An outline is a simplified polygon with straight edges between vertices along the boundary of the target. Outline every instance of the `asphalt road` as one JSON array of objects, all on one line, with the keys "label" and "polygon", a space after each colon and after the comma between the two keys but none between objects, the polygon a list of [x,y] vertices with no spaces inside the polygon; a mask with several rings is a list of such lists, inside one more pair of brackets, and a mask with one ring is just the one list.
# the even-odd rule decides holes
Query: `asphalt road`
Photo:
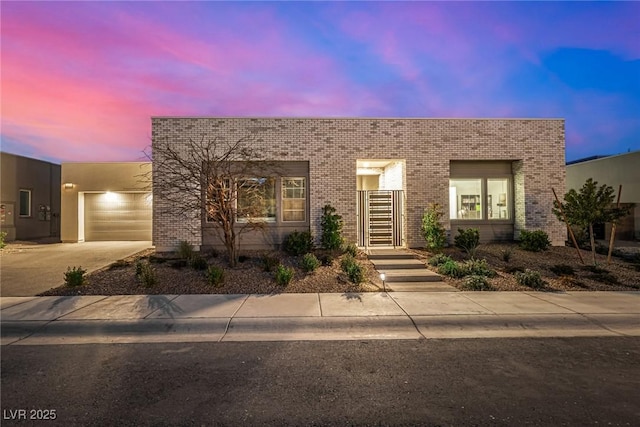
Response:
[{"label": "asphalt road", "polygon": [[[640,338],[565,338],[561,339],[479,339],[457,340],[211,343],[36,346],[2,347],[1,398],[3,426],[24,425],[431,425],[638,425],[640,418]],[[53,421],[15,420],[24,408],[26,418],[56,415]]]},{"label": "asphalt road", "polygon": [[58,243],[50,244],[10,245],[0,258],[1,269],[0,274],[0,292],[3,297],[20,296],[34,296],[64,283],[64,273],[68,267],[80,266],[89,273],[142,250],[151,247],[151,242],[115,241],[108,242]]}]

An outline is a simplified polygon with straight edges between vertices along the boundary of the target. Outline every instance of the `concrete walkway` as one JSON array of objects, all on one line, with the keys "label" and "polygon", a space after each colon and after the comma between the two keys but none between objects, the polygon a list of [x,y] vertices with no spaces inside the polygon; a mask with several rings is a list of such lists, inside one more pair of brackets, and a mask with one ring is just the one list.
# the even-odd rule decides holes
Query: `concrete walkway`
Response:
[{"label": "concrete walkway", "polygon": [[190,295],[39,297],[0,297],[2,345],[159,342],[332,340],[516,337],[619,336],[640,336],[640,292],[578,292],[556,293],[532,292],[405,292],[401,293],[243,295]]}]

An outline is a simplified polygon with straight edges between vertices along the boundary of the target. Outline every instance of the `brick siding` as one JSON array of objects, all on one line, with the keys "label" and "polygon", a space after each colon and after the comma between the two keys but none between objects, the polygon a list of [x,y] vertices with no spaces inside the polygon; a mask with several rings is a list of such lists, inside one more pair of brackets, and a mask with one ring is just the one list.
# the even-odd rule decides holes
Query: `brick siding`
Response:
[{"label": "brick siding", "polygon": [[[171,144],[176,148],[186,148],[189,139],[222,137],[232,141],[251,135],[268,160],[309,161],[309,188],[311,231],[316,235],[320,233],[319,223],[322,207],[329,202],[345,220],[344,235],[350,241],[356,241],[356,160],[361,159],[397,159],[405,161],[406,169],[406,234],[408,246],[416,247],[424,245],[419,231],[423,209],[429,202],[439,202],[449,213],[449,161],[454,160],[514,160],[514,174],[515,238],[522,229],[541,229],[546,231],[555,245],[563,244],[566,230],[551,212],[553,198],[551,187],[563,195],[565,187],[565,152],[564,119],[404,119],[354,118],[218,118],[152,117],[152,144]],[[202,241],[201,225],[197,213],[188,219],[172,213],[169,205],[155,197],[153,234],[155,246],[161,249],[174,247],[179,240],[186,240],[198,247]],[[165,173],[154,164],[154,176]],[[450,229],[448,219],[444,227]]]}]

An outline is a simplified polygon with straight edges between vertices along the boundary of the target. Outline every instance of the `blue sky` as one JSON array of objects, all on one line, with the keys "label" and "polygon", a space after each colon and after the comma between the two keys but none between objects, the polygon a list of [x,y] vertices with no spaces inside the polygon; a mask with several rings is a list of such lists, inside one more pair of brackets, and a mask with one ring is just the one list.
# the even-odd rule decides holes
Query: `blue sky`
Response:
[{"label": "blue sky", "polygon": [[633,2],[101,2],[1,2],[2,22],[2,151],[57,161],[125,161],[142,159],[142,151],[150,142],[150,117],[158,115],[384,117],[558,117],[566,119],[566,160],[594,155],[640,150],[640,3]]}]

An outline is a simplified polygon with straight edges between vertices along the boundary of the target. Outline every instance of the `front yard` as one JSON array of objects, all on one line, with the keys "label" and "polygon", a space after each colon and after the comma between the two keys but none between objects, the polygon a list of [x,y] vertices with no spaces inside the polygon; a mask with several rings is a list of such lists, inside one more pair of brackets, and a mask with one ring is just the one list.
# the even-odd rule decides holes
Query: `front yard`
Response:
[{"label": "front yard", "polygon": [[[224,278],[221,284],[216,286],[209,283],[204,270],[194,269],[174,254],[167,255],[155,254],[152,249],[117,262],[106,268],[88,275],[83,286],[73,287],[63,286],[46,292],[41,295],[120,295],[143,294],[267,294],[276,293],[375,292],[383,290],[376,271],[363,253],[358,253],[356,260],[363,268],[364,280],[361,284],[352,283],[340,267],[345,254],[334,254],[334,260],[306,274],[300,266],[301,258],[278,252],[246,252],[237,268],[228,268],[223,256],[212,253],[203,254],[207,266],[217,266],[224,270]],[[640,291],[640,256],[636,250],[635,254],[623,257],[613,257],[611,264],[606,265],[606,255],[597,255],[598,268],[581,265],[574,248],[568,247],[552,247],[542,252],[531,252],[522,250],[515,244],[484,244],[477,248],[476,259],[486,259],[488,267],[496,272],[495,277],[487,277],[488,290],[501,291],[532,291],[532,287],[519,284],[516,278],[517,274],[527,269],[539,272],[544,284],[536,291]],[[290,283],[284,286],[276,283],[273,271],[265,271],[265,258],[275,259],[284,266],[293,268],[294,276]],[[139,262],[148,262],[154,273],[155,284],[145,285],[136,272]],[[411,250],[415,255],[425,263],[426,267],[437,272],[438,268],[428,264],[434,254],[422,250]],[[462,262],[469,258],[457,248],[449,247],[442,252],[454,260]],[[464,278],[453,278],[442,276],[444,281],[460,290],[469,290]],[[585,261],[590,259],[590,252],[582,251]]]}]

